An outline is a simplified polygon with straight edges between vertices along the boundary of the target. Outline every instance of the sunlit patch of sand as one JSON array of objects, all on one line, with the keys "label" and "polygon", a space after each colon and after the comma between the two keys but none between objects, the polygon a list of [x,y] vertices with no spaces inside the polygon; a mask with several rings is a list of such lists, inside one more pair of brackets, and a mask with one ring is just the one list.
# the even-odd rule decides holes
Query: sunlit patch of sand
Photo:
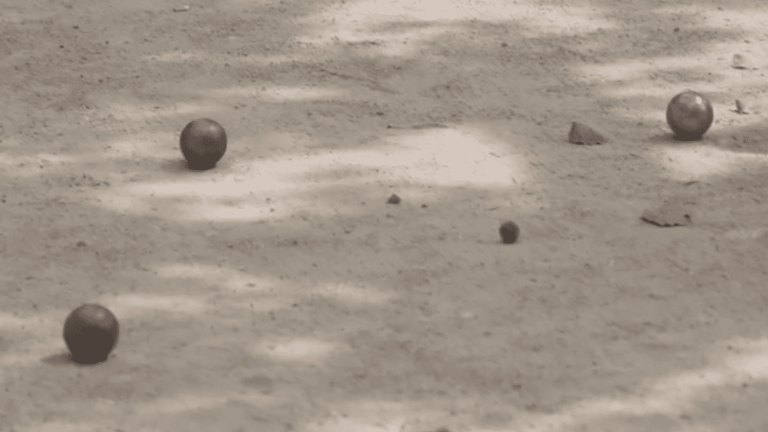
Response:
[{"label": "sunlit patch of sand", "polygon": [[[424,189],[431,187],[435,199],[439,198],[440,188],[463,186],[507,188],[524,183],[530,175],[525,159],[509,153],[510,143],[495,142],[480,131],[471,128],[457,129],[439,127],[419,130],[403,130],[383,138],[381,144],[370,149],[337,150],[323,153],[233,162],[234,173],[214,178],[207,176],[186,176],[170,181],[133,182],[93,192],[103,206],[122,213],[145,214],[164,206],[159,215],[184,220],[261,220],[282,218],[301,207],[314,207],[310,197],[331,187],[349,186],[367,190],[376,184],[399,182],[404,178],[412,185],[417,185],[423,199],[430,199]],[[319,213],[344,214],[345,208],[316,207]],[[308,139],[302,135],[297,140]]]}]

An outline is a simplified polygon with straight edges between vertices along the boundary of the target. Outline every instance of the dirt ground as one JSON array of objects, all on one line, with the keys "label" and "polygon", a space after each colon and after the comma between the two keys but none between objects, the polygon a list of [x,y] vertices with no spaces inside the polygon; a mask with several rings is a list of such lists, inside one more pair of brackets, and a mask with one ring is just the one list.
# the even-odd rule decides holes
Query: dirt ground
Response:
[{"label": "dirt ground", "polygon": [[[163,0],[0,0],[0,377],[0,432],[163,432],[167,431],[424,432],[538,431],[557,432],[763,432],[768,429],[768,219],[768,29],[768,7],[761,0],[432,0],[230,0],[187,3]],[[70,310],[88,301],[104,304],[116,314],[122,327],[118,345],[108,362],[86,368],[68,361],[61,328]],[[178,148],[178,135],[188,120],[211,117],[226,127],[230,148],[215,170],[189,172]],[[701,142],[674,142],[665,121],[666,102],[685,88],[706,93],[715,107],[715,123]],[[641,213],[671,201],[691,209],[693,225],[664,229],[641,221]],[[587,123],[609,138],[605,145],[581,146],[566,142],[572,121]],[[518,244],[501,245],[497,226],[510,218],[522,228]],[[734,53],[746,58],[745,68],[733,68]],[[747,114],[735,113],[735,99],[745,102]],[[393,192],[403,199],[398,206],[386,202]]]}]

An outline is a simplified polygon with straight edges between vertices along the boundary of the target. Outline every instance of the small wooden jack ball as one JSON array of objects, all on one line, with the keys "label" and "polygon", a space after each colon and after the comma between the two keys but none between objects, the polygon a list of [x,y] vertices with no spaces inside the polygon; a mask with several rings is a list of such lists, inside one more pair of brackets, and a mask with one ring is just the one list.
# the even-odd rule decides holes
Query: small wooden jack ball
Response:
[{"label": "small wooden jack ball", "polygon": [[520,233],[520,229],[513,221],[507,221],[502,223],[499,229],[499,233],[504,244],[512,244],[516,242],[518,238]]}]

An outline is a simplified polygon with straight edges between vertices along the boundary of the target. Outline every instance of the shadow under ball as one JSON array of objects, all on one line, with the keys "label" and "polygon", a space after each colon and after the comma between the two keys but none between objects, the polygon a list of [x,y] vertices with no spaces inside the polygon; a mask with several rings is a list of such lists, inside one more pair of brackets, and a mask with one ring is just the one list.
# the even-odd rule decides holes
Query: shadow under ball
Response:
[{"label": "shadow under ball", "polygon": [[197,170],[207,170],[213,168],[216,164],[223,156],[227,147],[227,136],[225,130],[218,122],[205,118],[194,120],[188,123],[182,131],[180,138],[180,147],[190,169]]},{"label": "shadow under ball", "polygon": [[700,139],[706,132],[712,124],[714,116],[712,105],[708,99],[699,93],[691,91],[686,91],[677,95],[669,102],[666,114],[667,122],[674,134],[676,139],[684,141],[691,141]]},{"label": "shadow under ball", "polygon": [[65,321],[63,334],[65,342],[72,355],[72,361],[81,364],[95,364],[105,361],[117,343],[119,335],[119,324],[114,314],[106,308],[97,304],[84,304],[72,311]]}]

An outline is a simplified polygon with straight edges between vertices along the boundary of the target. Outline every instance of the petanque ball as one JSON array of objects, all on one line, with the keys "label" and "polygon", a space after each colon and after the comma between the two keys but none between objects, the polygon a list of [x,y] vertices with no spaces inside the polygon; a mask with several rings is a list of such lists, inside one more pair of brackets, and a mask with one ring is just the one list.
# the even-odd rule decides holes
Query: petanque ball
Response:
[{"label": "petanque ball", "polygon": [[668,105],[666,115],[667,121],[674,134],[676,139],[684,141],[691,141],[700,139],[706,132],[712,124],[714,116],[713,108],[709,100],[705,96],[693,91],[684,91],[673,98]]},{"label": "petanque ball", "polygon": [[190,169],[197,170],[207,170],[213,168],[216,164],[223,156],[227,147],[227,136],[223,127],[217,122],[213,120],[205,118],[201,118],[189,122],[182,131],[180,137],[180,147]]},{"label": "petanque ball", "polygon": [[114,314],[106,308],[97,304],[85,304],[71,311],[65,322],[63,334],[66,344],[72,355],[72,360],[77,363],[84,364],[93,364],[105,361],[117,343],[119,334],[119,324]]}]

